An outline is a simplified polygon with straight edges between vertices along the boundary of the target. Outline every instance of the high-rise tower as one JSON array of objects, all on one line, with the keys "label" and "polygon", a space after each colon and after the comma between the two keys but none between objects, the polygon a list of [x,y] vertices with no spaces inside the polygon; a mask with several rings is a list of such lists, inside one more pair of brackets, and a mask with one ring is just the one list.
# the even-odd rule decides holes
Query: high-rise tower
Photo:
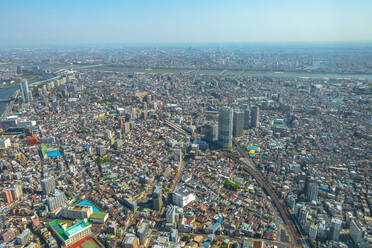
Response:
[{"label": "high-rise tower", "polygon": [[242,136],[243,132],[244,122],[244,112],[238,111],[234,111],[233,122],[233,135],[236,137]]},{"label": "high-rise tower", "polygon": [[230,108],[225,107],[219,111],[219,116],[218,137],[218,141],[219,145],[223,148],[228,148],[232,146],[232,142],[233,124],[233,110]]},{"label": "high-rise tower", "polygon": [[254,106],[252,107],[251,116],[251,127],[255,128],[259,127],[259,108],[258,106]]},{"label": "high-rise tower", "polygon": [[23,79],[20,85],[21,94],[23,102],[26,103],[30,102],[31,98],[29,89],[27,80],[25,79]]}]

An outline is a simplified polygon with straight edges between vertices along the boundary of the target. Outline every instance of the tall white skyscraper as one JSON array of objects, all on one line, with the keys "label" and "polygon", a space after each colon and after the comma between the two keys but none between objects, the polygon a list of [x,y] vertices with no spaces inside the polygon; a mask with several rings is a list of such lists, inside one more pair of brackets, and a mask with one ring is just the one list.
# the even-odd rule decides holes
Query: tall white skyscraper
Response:
[{"label": "tall white skyscraper", "polygon": [[23,102],[26,103],[30,102],[31,98],[30,92],[29,90],[28,83],[26,79],[23,79],[20,85],[20,88]]}]

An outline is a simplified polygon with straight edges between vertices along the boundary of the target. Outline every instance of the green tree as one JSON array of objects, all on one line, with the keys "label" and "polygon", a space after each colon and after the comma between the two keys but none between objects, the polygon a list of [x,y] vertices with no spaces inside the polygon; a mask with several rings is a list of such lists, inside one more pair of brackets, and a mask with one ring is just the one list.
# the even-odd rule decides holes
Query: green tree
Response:
[{"label": "green tree", "polygon": [[97,163],[100,164],[103,162],[101,158],[99,156],[96,160]]},{"label": "green tree", "polygon": [[183,235],[182,239],[181,240],[185,242],[189,241],[190,239],[190,237],[186,235]]},{"label": "green tree", "polygon": [[110,160],[107,155],[105,156],[104,157],[104,162],[106,163],[110,162]]}]

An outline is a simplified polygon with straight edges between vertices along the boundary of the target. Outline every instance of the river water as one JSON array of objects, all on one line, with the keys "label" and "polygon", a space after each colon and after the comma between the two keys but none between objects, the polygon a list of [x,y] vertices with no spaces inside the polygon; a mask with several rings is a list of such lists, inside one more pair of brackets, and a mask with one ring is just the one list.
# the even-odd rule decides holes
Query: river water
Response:
[{"label": "river water", "polygon": [[[13,86],[5,88],[1,88],[0,91],[0,99],[10,99],[16,92],[16,91],[20,89],[20,86],[18,85],[14,85],[16,86]],[[0,102],[0,116],[2,116],[2,115],[6,109],[7,102]],[[55,76],[51,74],[42,74],[43,77],[41,81],[49,79]],[[31,82],[28,84],[32,84],[37,82]]]},{"label": "river water", "polygon": [[[305,72],[266,72],[232,71],[228,70],[224,71],[212,70],[192,70],[188,71],[184,69],[156,69],[120,68],[103,67],[92,65],[88,66],[78,65],[57,65],[45,64],[39,63],[41,64],[32,64],[42,68],[46,68],[51,67],[61,69],[73,69],[78,70],[83,69],[113,72],[140,73],[146,73],[169,74],[176,74],[180,73],[191,74],[218,75],[241,76],[273,77],[294,78],[318,78],[341,79],[367,79],[372,80],[372,74],[366,74],[358,73],[360,74],[338,73],[327,73]],[[320,68],[325,61],[318,61],[311,70]]]},{"label": "river water", "polygon": [[149,73],[172,74],[177,74],[182,73],[186,74],[211,75],[217,75],[240,76],[245,76],[268,77],[272,77],[295,78],[313,78],[336,79],[358,79],[365,80],[369,79],[372,80],[372,74],[349,74],[327,73],[307,73],[285,72],[255,72],[223,71],[210,71],[206,70],[198,71],[183,71],[175,69],[176,70],[170,70],[144,69],[114,68],[94,67],[90,67],[91,70],[119,72],[136,73]]},{"label": "river water", "polygon": [[[19,86],[15,85],[17,86],[13,86],[6,88],[0,89],[0,99],[8,99],[15,94],[15,93],[19,88]],[[5,102],[0,102],[0,116],[2,115],[6,108],[7,103]]]}]

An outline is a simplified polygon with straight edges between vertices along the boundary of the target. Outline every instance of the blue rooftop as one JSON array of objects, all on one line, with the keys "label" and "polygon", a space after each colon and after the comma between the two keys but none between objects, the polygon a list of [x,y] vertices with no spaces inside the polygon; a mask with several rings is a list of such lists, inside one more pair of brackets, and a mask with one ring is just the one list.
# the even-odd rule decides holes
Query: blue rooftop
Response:
[{"label": "blue rooftop", "polygon": [[55,151],[47,153],[48,157],[57,157],[61,156],[61,155],[60,151]]},{"label": "blue rooftop", "polygon": [[93,212],[101,212],[98,208],[88,201],[81,201],[81,202],[77,204],[79,205],[85,205],[92,206],[93,210]]}]

